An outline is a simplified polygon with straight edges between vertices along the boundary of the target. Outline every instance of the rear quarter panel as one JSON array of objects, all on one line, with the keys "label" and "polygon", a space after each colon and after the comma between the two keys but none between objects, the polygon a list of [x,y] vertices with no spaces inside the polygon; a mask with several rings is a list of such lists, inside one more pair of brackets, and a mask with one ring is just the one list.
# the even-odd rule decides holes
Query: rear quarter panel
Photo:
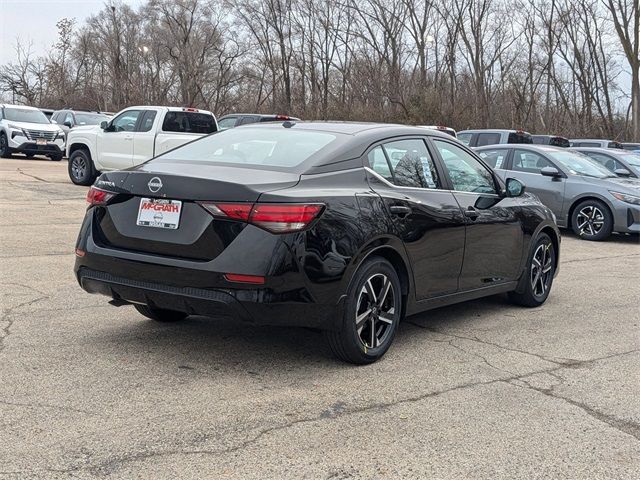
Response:
[{"label": "rear quarter panel", "polygon": [[170,132],[165,132],[159,131],[156,136],[155,141],[154,156],[156,156],[178,147],[192,141],[200,138],[205,135],[199,134],[178,133]]}]

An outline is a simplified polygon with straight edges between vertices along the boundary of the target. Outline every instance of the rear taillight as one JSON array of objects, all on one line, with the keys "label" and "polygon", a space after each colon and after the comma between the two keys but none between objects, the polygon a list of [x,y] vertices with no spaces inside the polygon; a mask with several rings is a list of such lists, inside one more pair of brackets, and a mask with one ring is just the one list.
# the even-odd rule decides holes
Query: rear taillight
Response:
[{"label": "rear taillight", "polygon": [[276,120],[289,120],[292,118],[287,115],[276,115]]},{"label": "rear taillight", "polygon": [[272,204],[268,203],[242,204],[200,202],[200,205],[215,217],[245,221],[275,233],[288,233],[304,230],[322,211],[324,204]]},{"label": "rear taillight", "polygon": [[86,201],[92,206],[104,205],[115,196],[115,193],[109,192],[92,186],[87,193]]}]

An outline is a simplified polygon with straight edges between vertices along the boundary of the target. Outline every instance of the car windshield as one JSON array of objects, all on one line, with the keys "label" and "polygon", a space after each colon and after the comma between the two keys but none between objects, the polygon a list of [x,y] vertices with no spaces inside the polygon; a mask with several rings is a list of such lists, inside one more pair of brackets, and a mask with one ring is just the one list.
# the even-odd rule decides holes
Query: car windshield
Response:
[{"label": "car windshield", "polygon": [[50,122],[43,112],[39,110],[16,108],[5,107],[3,113],[4,118],[9,121],[42,124],[49,124]]},{"label": "car windshield", "polygon": [[603,166],[580,153],[564,152],[549,152],[549,154],[554,160],[559,162],[567,168],[571,174],[599,178],[611,178],[616,176]]},{"label": "car windshield", "polygon": [[108,120],[107,116],[99,114],[83,113],[76,113],[75,116],[77,125],[96,125],[104,121]]},{"label": "car windshield", "polygon": [[277,129],[271,128],[242,127],[227,130],[208,136],[175,149],[156,158],[165,160],[169,159],[179,161],[196,161],[210,163],[273,167],[286,169],[296,167],[336,140],[336,135],[330,133],[286,128]]}]

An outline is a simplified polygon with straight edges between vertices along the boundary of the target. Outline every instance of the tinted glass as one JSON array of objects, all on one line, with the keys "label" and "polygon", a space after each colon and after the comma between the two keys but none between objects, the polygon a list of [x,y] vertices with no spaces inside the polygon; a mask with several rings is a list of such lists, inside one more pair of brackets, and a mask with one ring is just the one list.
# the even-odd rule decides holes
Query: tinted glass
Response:
[{"label": "tinted glass", "polygon": [[393,177],[388,163],[384,152],[381,146],[378,146],[368,153],[368,161],[370,168],[390,182],[393,183]]},{"label": "tinted glass", "polygon": [[534,135],[533,137],[532,135],[532,140],[533,144],[550,144],[551,139],[547,136],[539,135]]},{"label": "tinted glass", "polygon": [[494,181],[492,174],[485,166],[468,152],[458,146],[442,141],[434,139],[434,143],[443,160],[454,188],[455,190],[459,191],[479,193],[496,193]]},{"label": "tinted glass", "polygon": [[533,144],[532,136],[525,132],[510,132],[508,138],[508,143],[513,144]]},{"label": "tinted glass", "polygon": [[32,123],[41,124],[49,124],[50,122],[48,118],[39,110],[24,109],[12,107],[5,107],[4,112],[4,118],[9,121]]},{"label": "tinted glass", "polygon": [[459,133],[457,137],[459,141],[463,143],[466,146],[468,146],[470,142],[472,137],[472,133]]},{"label": "tinted glass", "polygon": [[216,131],[216,126],[214,118],[211,114],[193,112],[175,111],[171,111],[166,114],[161,130],[168,132],[187,133],[208,134]]},{"label": "tinted glass", "polygon": [[143,117],[138,131],[142,132],[146,132],[151,131],[154,122],[156,117],[156,111],[146,111]]},{"label": "tinted glass", "polygon": [[159,159],[183,160],[198,162],[275,167],[285,170],[299,165],[313,155],[330,146],[338,138],[334,134],[322,132],[286,129],[256,128],[251,126],[243,128],[226,130],[218,134],[204,137],[194,142],[189,143],[157,157]]},{"label": "tinted glass", "polygon": [[609,142],[608,144],[608,148],[612,148],[623,149],[623,145],[618,142]]},{"label": "tinted glass", "polygon": [[490,150],[486,151],[478,152],[479,156],[490,166],[495,169],[501,169],[505,168],[505,164],[508,153],[508,150],[502,149],[498,149],[496,150]]},{"label": "tinted glass", "polygon": [[108,119],[108,117],[104,115],[99,114],[87,113],[76,113],[75,116],[77,126],[86,125],[97,125],[104,121]]},{"label": "tinted glass", "polygon": [[492,145],[500,143],[500,139],[501,135],[498,133],[480,133],[476,142],[476,146],[481,146]]},{"label": "tinted glass", "polygon": [[640,151],[640,144],[624,144],[623,147],[623,149],[631,151]]},{"label": "tinted glass", "polygon": [[435,165],[426,147],[424,141],[417,139],[411,139],[385,143],[383,147],[389,159],[392,169],[393,183],[398,186],[421,188],[442,188],[436,171]]},{"label": "tinted glass", "polygon": [[219,119],[218,126],[221,131],[222,130],[229,128],[231,128],[235,126],[237,119],[237,117],[227,117],[229,118],[224,118],[220,120]]},{"label": "tinted glass", "polygon": [[573,145],[571,146],[578,147],[601,147],[600,143],[592,142],[575,142],[571,144]]},{"label": "tinted glass", "polygon": [[141,112],[142,111],[137,110],[125,111],[113,120],[112,125],[113,131],[118,132],[125,131],[130,132],[134,131],[136,123]]},{"label": "tinted glass", "polygon": [[561,137],[551,137],[550,142],[549,140],[549,145],[554,146],[565,148],[566,148],[570,147],[570,143],[568,139]]},{"label": "tinted glass", "polygon": [[243,116],[238,123],[238,125],[242,125],[259,122],[260,118],[256,116]]},{"label": "tinted glass", "polygon": [[512,170],[533,173],[539,173],[545,167],[556,167],[553,164],[541,155],[531,151],[516,149],[514,153],[512,165]]},{"label": "tinted glass", "polygon": [[573,175],[580,175],[599,178],[610,178],[616,176],[598,163],[583,154],[570,152],[566,152],[550,152],[549,154],[555,162],[556,160],[563,165]]}]

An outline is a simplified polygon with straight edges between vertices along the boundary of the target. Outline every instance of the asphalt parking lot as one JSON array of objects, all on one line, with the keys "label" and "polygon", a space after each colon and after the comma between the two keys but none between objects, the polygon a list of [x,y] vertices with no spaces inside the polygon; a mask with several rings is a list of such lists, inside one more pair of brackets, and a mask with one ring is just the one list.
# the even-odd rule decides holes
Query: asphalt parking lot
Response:
[{"label": "asphalt parking lot", "polygon": [[260,328],[242,325],[229,318],[211,319],[193,317],[177,325],[157,324],[140,316],[132,307],[109,307],[105,298],[84,293],[73,278],[74,244],[85,208],[86,188],[73,186],[67,178],[66,161],[0,159],[0,284],[2,315],[0,319],[0,479],[49,478],[295,478],[326,479],[365,478],[638,478],[640,455],[640,250],[639,238],[616,236],[604,243],[584,242],[565,232],[560,273],[547,304],[536,310],[517,308],[496,297],[442,309],[406,319],[388,355],[379,363],[365,367],[348,366],[333,359],[318,333],[304,329]]}]

